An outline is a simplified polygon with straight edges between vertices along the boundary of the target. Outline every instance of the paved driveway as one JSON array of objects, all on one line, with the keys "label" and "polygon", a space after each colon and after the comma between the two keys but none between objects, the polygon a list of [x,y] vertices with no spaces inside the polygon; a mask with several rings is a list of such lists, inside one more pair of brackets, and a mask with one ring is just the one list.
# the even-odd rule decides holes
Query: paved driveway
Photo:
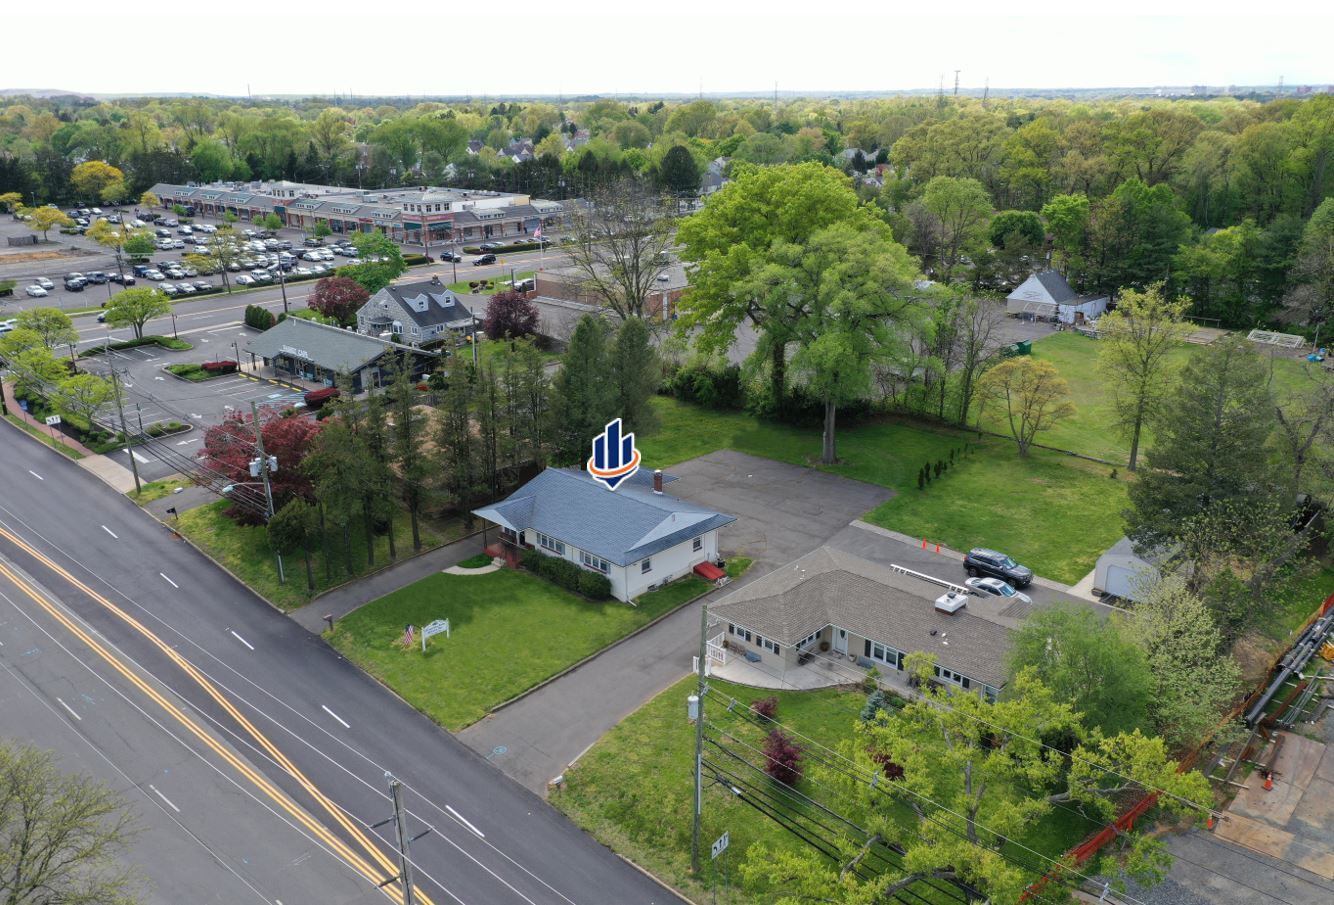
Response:
[{"label": "paved driveway", "polygon": [[[602,735],[652,697],[687,674],[699,644],[700,601],[679,610],[639,634],[607,650],[592,661],[511,706],[463,731],[459,738],[521,784],[538,792]],[[680,479],[668,485],[667,491],[680,498],[738,516],[738,521],[723,531],[719,542],[725,555],[747,554],[757,561],[743,581],[788,562],[820,546],[852,521],[890,496],[888,489],[808,469],[723,450],[692,460],[669,470]]]},{"label": "paved driveway", "polygon": [[894,495],[889,489],[812,469],[783,463],[724,449],[683,463],[669,470],[681,480],[669,484],[668,492],[688,501],[737,516],[737,522],[724,530],[719,541],[725,554],[750,556],[756,561],[751,574],[758,574],[791,561],[823,544],[855,519]]}]

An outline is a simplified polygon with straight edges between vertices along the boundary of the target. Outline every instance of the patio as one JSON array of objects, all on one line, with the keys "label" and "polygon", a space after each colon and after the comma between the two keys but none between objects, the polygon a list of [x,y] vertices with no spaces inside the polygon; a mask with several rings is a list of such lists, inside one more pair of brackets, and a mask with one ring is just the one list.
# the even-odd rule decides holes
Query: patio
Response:
[{"label": "patio", "polygon": [[[753,687],[795,690],[808,690],[843,685],[858,685],[864,680],[866,669],[843,657],[827,653],[816,653],[806,664],[797,666],[785,663],[781,658],[752,662],[728,649],[724,662],[720,662],[716,654],[709,657],[708,674],[732,682]],[[914,695],[908,685],[906,674],[893,669],[882,672],[879,682],[882,688],[906,697]]]}]

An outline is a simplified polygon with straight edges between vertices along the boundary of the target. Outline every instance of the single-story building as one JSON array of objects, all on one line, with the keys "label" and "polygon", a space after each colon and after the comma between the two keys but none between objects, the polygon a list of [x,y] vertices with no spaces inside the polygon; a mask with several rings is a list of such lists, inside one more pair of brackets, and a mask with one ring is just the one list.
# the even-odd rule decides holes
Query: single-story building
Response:
[{"label": "single-story building", "polygon": [[995,698],[1004,686],[1012,633],[1035,604],[970,594],[966,588],[909,570],[883,565],[826,545],[748,584],[708,608],[723,630],[709,642],[711,657],[717,651],[767,665],[772,673],[795,669],[816,656],[845,660],[862,668],[877,667],[882,673],[904,670],[905,655],[924,651],[936,655],[935,679]]},{"label": "single-story building", "polygon": [[290,317],[248,342],[242,349],[255,359],[259,358],[279,376],[286,374],[308,381],[333,386],[340,375],[350,376],[353,391],[357,393],[380,386],[392,379],[392,360],[405,352],[411,355],[413,363],[413,379],[417,380],[439,366],[441,359],[438,354],[340,328],[300,318]]},{"label": "single-story building", "polygon": [[1171,552],[1155,552],[1143,557],[1136,553],[1133,542],[1125,536],[1098,558],[1095,568],[1093,590],[1095,594],[1120,598],[1136,602],[1142,599],[1146,590],[1160,579],[1172,557]]},{"label": "single-story building", "polygon": [[[538,298],[550,299],[597,307],[601,306],[602,300],[587,288],[585,275],[575,266],[543,268],[535,274],[535,291]],[[672,261],[666,264],[646,296],[645,313],[648,317],[669,320],[674,316],[677,304],[688,286],[688,276],[684,265],[678,261]]]},{"label": "single-story building", "polygon": [[428,281],[390,285],[376,292],[357,312],[357,332],[367,335],[388,338],[412,346],[419,346],[447,336],[452,332],[471,332],[474,327],[474,317],[459,301],[454,292],[442,284],[438,276],[434,276]]},{"label": "single-story building", "polygon": [[1052,269],[1030,276],[1007,297],[1007,314],[1046,319],[1056,319],[1064,323],[1080,325],[1096,319],[1108,309],[1109,297],[1100,295],[1081,296],[1073,290],[1062,274]]},{"label": "single-story building", "polygon": [[735,517],[702,508],[669,495],[662,488],[674,478],[641,469],[611,492],[582,469],[547,468],[505,499],[479,509],[473,514],[500,527],[501,546],[513,554],[529,549],[570,561],[581,567],[607,575],[615,597],[627,603],[639,595],[688,574],[700,563],[715,563],[718,558],[718,529],[735,522]]}]

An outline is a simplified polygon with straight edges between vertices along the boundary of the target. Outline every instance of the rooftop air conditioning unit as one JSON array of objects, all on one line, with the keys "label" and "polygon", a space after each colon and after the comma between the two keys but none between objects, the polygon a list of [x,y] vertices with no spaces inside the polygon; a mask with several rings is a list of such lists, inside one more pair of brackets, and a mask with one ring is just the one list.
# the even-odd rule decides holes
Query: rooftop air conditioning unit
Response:
[{"label": "rooftop air conditioning unit", "polygon": [[967,599],[967,595],[952,591],[948,591],[936,599],[934,604],[937,611],[949,614],[953,614],[964,608]]}]

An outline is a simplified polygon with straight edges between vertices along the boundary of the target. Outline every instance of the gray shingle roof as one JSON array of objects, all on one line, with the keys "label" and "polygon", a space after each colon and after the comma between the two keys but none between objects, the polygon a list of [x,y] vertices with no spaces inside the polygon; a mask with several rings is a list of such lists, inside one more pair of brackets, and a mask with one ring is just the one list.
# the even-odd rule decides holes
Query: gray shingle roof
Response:
[{"label": "gray shingle roof", "polygon": [[[501,502],[474,511],[477,516],[516,530],[535,530],[619,565],[627,565],[737,520],[732,516],[706,510],[666,494],[652,493],[652,473],[643,468],[613,492],[600,485],[580,469],[548,468]],[[664,482],[675,480],[664,474]]]},{"label": "gray shingle roof", "polygon": [[421,328],[442,325],[458,328],[466,327],[472,323],[472,315],[458,300],[453,292],[436,280],[411,283],[391,285],[382,289],[365,304],[373,310],[384,296],[392,297],[400,306],[404,314]]},{"label": "gray shingle roof", "polygon": [[352,373],[371,363],[388,351],[403,350],[422,355],[421,351],[355,332],[299,318],[289,318],[250,341],[244,347],[245,351],[270,359],[281,354],[291,354],[338,373]]},{"label": "gray shingle roof", "polygon": [[1006,682],[1005,662],[1011,645],[1011,632],[1021,621],[1004,615],[1005,604],[970,595],[965,608],[951,615],[936,611],[934,601],[945,589],[843,551],[823,547],[743,587],[709,608],[713,616],[745,627],[789,646],[830,624],[905,651],[935,653],[938,664],[998,688]]}]

